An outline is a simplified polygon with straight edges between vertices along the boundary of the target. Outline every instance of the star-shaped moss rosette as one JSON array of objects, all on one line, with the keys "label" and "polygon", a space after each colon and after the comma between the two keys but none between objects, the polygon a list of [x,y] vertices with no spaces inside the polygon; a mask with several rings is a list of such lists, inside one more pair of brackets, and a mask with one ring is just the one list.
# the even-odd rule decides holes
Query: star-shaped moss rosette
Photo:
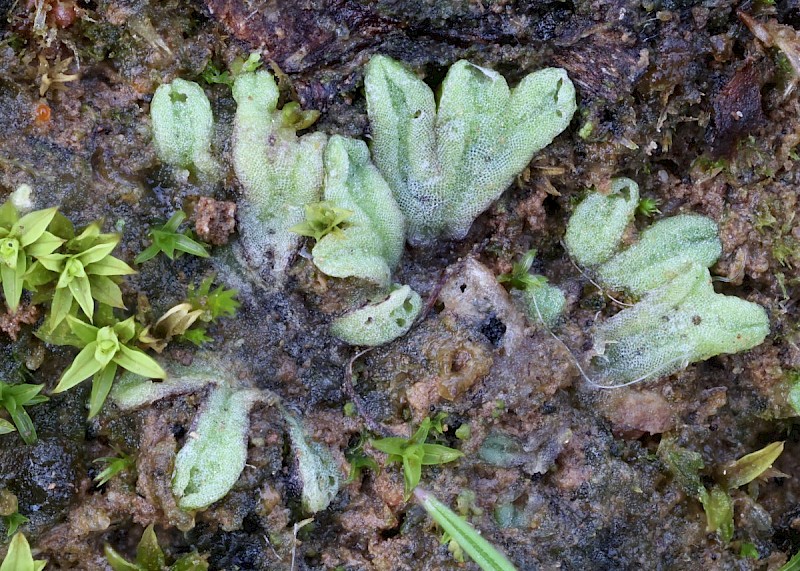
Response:
[{"label": "star-shaped moss rosette", "polygon": [[143,377],[162,379],[166,378],[166,373],[157,362],[140,350],[129,345],[135,336],[134,318],[131,317],[123,321],[101,327],[95,326],[68,315],[66,319],[69,327],[76,339],[75,345],[82,348],[70,366],[64,373],[53,392],[58,393],[68,390],[88,378],[93,376],[89,418],[93,417],[99,412],[110,390],[119,367]]},{"label": "star-shaped moss rosette", "polygon": [[6,410],[13,421],[13,426],[4,419],[0,419],[0,434],[11,432],[16,428],[20,436],[26,444],[32,444],[36,442],[37,438],[36,428],[24,407],[35,405],[47,401],[49,397],[39,394],[44,386],[24,383],[20,384],[11,384],[0,381],[0,406]]},{"label": "star-shaped moss rosette", "polygon": [[37,257],[39,264],[31,270],[32,281],[36,284],[46,283],[55,279],[55,290],[52,295],[51,308],[47,326],[51,333],[70,314],[75,303],[91,321],[94,315],[94,300],[115,308],[124,308],[121,291],[114,279],[118,276],[128,275],[136,273],[130,266],[110,254],[120,242],[120,235],[112,233],[101,233],[100,221],[89,224],[77,237],[71,223],[62,216],[57,216],[55,234],[66,240],[63,249],[63,253],[52,253]]},{"label": "star-shaped moss rosette", "polygon": [[13,204],[8,200],[0,208],[0,278],[7,306],[13,313],[17,310],[24,289],[32,290],[36,287],[29,282],[28,273],[34,263],[34,259],[52,254],[64,241],[47,230],[57,212],[56,207],[31,212],[21,217]]}]

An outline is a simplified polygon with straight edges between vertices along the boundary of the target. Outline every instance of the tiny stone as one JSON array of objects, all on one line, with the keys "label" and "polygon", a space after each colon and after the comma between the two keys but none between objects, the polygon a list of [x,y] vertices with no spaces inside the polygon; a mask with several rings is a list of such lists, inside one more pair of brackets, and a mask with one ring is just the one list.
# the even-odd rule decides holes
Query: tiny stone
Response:
[{"label": "tiny stone", "polygon": [[235,222],[236,203],[229,201],[219,201],[206,197],[200,197],[195,210],[195,231],[201,240],[216,246],[227,244],[229,236],[234,232]]}]

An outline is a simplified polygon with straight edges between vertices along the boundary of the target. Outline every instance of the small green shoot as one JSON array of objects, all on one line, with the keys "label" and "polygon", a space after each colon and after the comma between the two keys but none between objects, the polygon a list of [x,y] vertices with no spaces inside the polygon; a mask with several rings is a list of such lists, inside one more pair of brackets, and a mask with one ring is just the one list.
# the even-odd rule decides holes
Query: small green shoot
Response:
[{"label": "small green shoot", "polygon": [[646,197],[642,197],[639,201],[636,208],[636,213],[643,216],[648,217],[652,217],[657,214],[661,214],[660,210],[658,209],[659,203],[658,199]]},{"label": "small green shoot", "polygon": [[530,270],[537,254],[537,249],[531,249],[523,255],[521,259],[517,262],[513,263],[511,272],[498,276],[497,281],[500,283],[506,283],[510,289],[515,289],[524,290],[541,286],[547,283],[547,279],[542,276],[530,274]]},{"label": "small green shoot", "polygon": [[199,286],[190,285],[188,289],[188,300],[169,309],[153,324],[148,325],[138,333],[137,342],[143,347],[161,353],[174,337],[199,346],[213,340],[207,333],[206,328],[197,322],[211,323],[222,317],[232,317],[241,304],[235,298],[237,291],[220,286],[211,291],[214,275],[204,279]]},{"label": "small green shoot", "polygon": [[105,468],[94,477],[95,486],[99,488],[104,485],[117,475],[132,468],[135,464],[134,458],[117,450],[117,456],[101,457],[94,460],[93,463],[102,463],[106,464]]},{"label": "small green shoot", "polygon": [[135,338],[135,327],[133,317],[117,323],[99,328],[68,315],[67,320],[70,329],[77,339],[76,345],[82,348],[70,366],[64,373],[53,392],[58,393],[70,389],[89,377],[93,376],[89,418],[94,417],[100,410],[112,386],[118,367],[148,378],[164,379],[167,375],[157,362],[140,350],[128,345]]},{"label": "small green shoot", "polygon": [[41,571],[46,566],[46,561],[42,560],[34,560],[29,543],[22,533],[17,533],[10,542],[7,554],[3,562],[0,566],[0,571]]},{"label": "small green shoot", "polygon": [[46,231],[56,214],[56,208],[52,208],[31,212],[21,217],[10,200],[0,205],[0,279],[7,306],[11,312],[16,312],[20,302],[23,288],[35,291],[35,285],[29,283],[28,273],[34,265],[33,260],[52,253],[63,243],[62,239]]},{"label": "small green shoot", "polygon": [[235,58],[231,65],[231,72],[234,77],[242,74],[254,72],[263,65],[260,53],[251,52],[246,60],[239,56]]},{"label": "small green shoot", "polygon": [[137,273],[125,263],[111,255],[121,239],[120,234],[102,233],[100,220],[90,224],[77,235],[70,221],[59,215],[54,222],[54,233],[67,241],[64,246],[65,253],[53,253],[38,257],[38,263],[31,268],[30,275],[35,277],[35,283],[47,283],[55,277],[57,281],[52,299],[49,321],[49,329],[51,333],[72,311],[76,303],[91,322],[94,317],[94,300],[115,308],[124,308],[121,291],[115,280],[117,276],[129,275]]},{"label": "small green shoot", "polygon": [[701,489],[699,498],[705,511],[707,520],[707,532],[712,533],[716,532],[724,543],[728,543],[732,539],[734,531],[733,510],[733,502],[728,492],[719,486],[714,486],[710,492],[705,488]]},{"label": "small green shoot", "polygon": [[516,571],[514,565],[501,553],[485,539],[464,519],[451,510],[427,491],[418,488],[413,492],[416,498],[432,518],[444,531],[450,541],[455,541],[483,571]]},{"label": "small green shoot", "polygon": [[365,441],[363,433],[359,438],[355,445],[348,449],[345,453],[345,457],[349,464],[350,468],[348,478],[345,480],[345,484],[360,481],[363,470],[367,469],[376,473],[380,471],[380,467],[376,461],[365,454],[363,448]]},{"label": "small green shoot", "polygon": [[211,61],[210,60],[201,74],[201,78],[208,84],[223,84],[232,87],[234,80],[231,76],[230,72],[226,70],[224,72]]},{"label": "small green shoot", "polygon": [[375,440],[371,440],[371,445],[378,450],[389,455],[388,463],[401,463],[403,467],[405,490],[405,499],[408,500],[421,479],[421,470],[423,465],[438,465],[454,461],[463,456],[463,452],[438,444],[429,444],[425,442],[431,429],[431,418],[425,418],[411,438],[391,437]]},{"label": "small green shoot", "polygon": [[737,460],[727,465],[722,472],[722,479],[725,486],[729,489],[737,488],[751,482],[764,474],[768,474],[773,464],[784,450],[784,442],[774,442],[755,452],[748,454]]},{"label": "small green shoot", "polygon": [[759,553],[757,548],[754,544],[749,542],[741,543],[739,554],[740,558],[746,558],[759,559]]},{"label": "small green shoot", "polygon": [[231,69],[223,71],[213,61],[209,61],[201,74],[201,78],[208,84],[222,84],[227,85],[232,88],[237,75],[254,71],[262,65],[259,53],[251,53],[247,60],[238,55],[231,64]]},{"label": "small green shoot", "polygon": [[281,109],[281,122],[283,127],[290,128],[296,131],[307,129],[316,122],[320,115],[320,111],[316,110],[303,110],[299,103],[293,101],[288,103]]},{"label": "small green shoot", "polygon": [[448,415],[446,412],[438,412],[435,416],[431,418],[431,424],[430,431],[433,436],[443,435],[448,429],[448,426],[446,422]]},{"label": "small green shoot", "polygon": [[188,342],[198,347],[210,342],[214,339],[208,335],[206,329],[201,327],[188,330],[180,335],[180,339]]},{"label": "small green shoot", "polygon": [[[788,562],[778,569],[778,571],[800,571],[800,552],[796,553]],[[4,571],[1,568],[0,571]]]},{"label": "small green shoot", "polygon": [[350,210],[339,208],[334,206],[329,202],[323,201],[304,205],[305,219],[306,220],[289,228],[290,231],[300,235],[310,237],[317,241],[321,240],[325,236],[329,234],[340,235],[342,227],[353,214]]},{"label": "small green shoot", "polygon": [[39,394],[45,385],[23,384],[10,384],[0,381],[0,404],[10,415],[13,422],[13,426],[5,420],[0,424],[0,434],[11,432],[16,428],[26,445],[36,443],[37,437],[36,430],[30,417],[24,407],[38,404],[49,400],[46,396]]},{"label": "small green shoot", "polygon": [[222,317],[233,317],[241,304],[236,298],[238,291],[234,289],[228,289],[221,285],[212,290],[211,287],[216,277],[212,275],[203,279],[199,286],[189,285],[187,302],[191,305],[193,310],[201,310],[200,320],[206,322],[213,322]]},{"label": "small green shoot", "polygon": [[471,433],[471,428],[468,423],[464,423],[458,427],[455,431],[455,435],[459,440],[466,441],[470,439]]},{"label": "small green shoot", "polygon": [[7,537],[13,536],[18,530],[19,526],[24,524],[30,521],[27,517],[17,512],[11,514],[3,517],[4,522],[7,528]]},{"label": "small green shoot", "polygon": [[134,562],[128,561],[108,544],[105,545],[104,550],[106,560],[113,571],[165,571],[204,571],[208,569],[208,564],[203,556],[199,555],[195,552],[184,555],[177,560],[170,566],[166,567],[166,558],[159,544],[152,524],[146,528],[138,545]]},{"label": "small green shoot", "polygon": [[135,258],[134,263],[141,264],[153,258],[162,252],[171,260],[183,253],[203,258],[210,257],[204,246],[193,239],[190,235],[190,231],[179,232],[178,229],[186,218],[186,214],[181,210],[177,210],[163,226],[150,228],[149,235],[153,243],[144,250]]}]

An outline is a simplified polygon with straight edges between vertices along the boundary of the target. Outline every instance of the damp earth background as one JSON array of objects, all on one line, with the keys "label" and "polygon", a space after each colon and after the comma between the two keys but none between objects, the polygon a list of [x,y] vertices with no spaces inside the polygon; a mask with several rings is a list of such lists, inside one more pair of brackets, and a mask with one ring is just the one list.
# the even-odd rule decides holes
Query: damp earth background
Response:
[{"label": "damp earth background", "polygon": [[[0,189],[4,197],[22,184],[31,185],[36,208],[58,205],[77,227],[103,217],[106,229],[124,236],[115,255],[129,262],[148,245],[147,230],[181,208],[191,214],[202,196],[237,202],[240,193],[232,171],[217,184],[184,177],[159,162],[152,144],[149,103],[157,86],[178,77],[199,82],[210,98],[216,121],[214,152],[228,166],[235,104],[228,86],[202,81],[209,62],[224,70],[237,58],[259,50],[287,100],[322,112],[313,130],[369,139],[362,75],[370,56],[379,52],[405,62],[431,86],[438,86],[450,65],[461,58],[498,71],[514,86],[526,73],[548,66],[565,67],[578,92],[578,109],[568,129],[539,154],[496,203],[475,221],[464,240],[406,249],[394,279],[437,301],[407,336],[362,356],[355,364],[356,390],[370,418],[406,434],[425,417],[445,413],[443,442],[465,453],[458,462],[424,469],[423,485],[449,506],[475,492],[468,519],[520,569],[776,569],[800,548],[797,413],[786,399],[800,372],[800,228],[798,224],[800,105],[790,60],[800,42],[785,33],[782,51],[758,41],[736,10],[768,23],[800,28],[799,3],[665,0],[594,2],[425,0],[193,1],[0,0]],[[146,524],[153,523],[170,558],[195,549],[208,555],[212,569],[289,569],[295,545],[295,568],[363,570],[478,569],[474,564],[456,562],[420,506],[403,501],[402,471],[390,466],[344,486],[331,505],[293,538],[292,524],[303,519],[284,422],[276,408],[257,404],[252,411],[246,467],[230,494],[197,516],[191,531],[171,494],[169,475],[205,393],[164,399],[141,411],[125,414],[108,402],[99,417],[86,422],[87,382],[30,410],[40,440],[28,447],[14,433],[0,437],[0,485],[17,495],[27,537],[52,569],[105,569],[104,542],[131,556]],[[761,304],[769,313],[771,332],[763,344],[744,354],[718,356],[660,380],[611,391],[598,391],[583,380],[563,344],[527,320],[493,279],[532,247],[539,251],[533,270],[563,289],[567,299],[565,318],[554,330],[578,358],[591,346],[590,328],[620,309],[572,265],[561,243],[570,214],[589,186],[603,190],[616,175],[638,181],[643,196],[658,199],[659,218],[687,212],[706,215],[718,223],[724,251],[713,269],[716,290]],[[123,296],[131,314],[148,307],[157,315],[185,299],[187,287],[216,272],[218,282],[239,290],[239,314],[210,328],[212,351],[239,383],[271,391],[299,415],[309,435],[330,448],[341,465],[365,429],[361,418],[345,414],[344,378],[354,350],[326,334],[331,319],[364,300],[364,287],[351,280],[325,279],[303,255],[296,257],[285,283],[278,288],[238,265],[229,246],[217,246],[209,259],[158,256],[125,281]],[[657,450],[665,438],[703,457],[702,481],[709,486],[726,463],[778,440],[787,445],[774,467],[787,475],[734,491],[735,535],[728,545],[707,530],[702,504],[686,492]],[[22,363],[49,394],[75,352],[44,345],[25,324],[16,341],[0,336],[3,378],[13,378]],[[114,447],[134,454],[137,466],[99,489],[92,485],[98,457],[114,455]],[[498,466],[479,453],[485,442],[500,435],[511,450]],[[199,354],[191,345],[171,344],[164,358],[186,364]],[[755,546],[759,560],[739,555],[743,543]],[[471,434],[462,441],[454,433],[467,424]],[[637,216],[637,229],[653,220]]]}]

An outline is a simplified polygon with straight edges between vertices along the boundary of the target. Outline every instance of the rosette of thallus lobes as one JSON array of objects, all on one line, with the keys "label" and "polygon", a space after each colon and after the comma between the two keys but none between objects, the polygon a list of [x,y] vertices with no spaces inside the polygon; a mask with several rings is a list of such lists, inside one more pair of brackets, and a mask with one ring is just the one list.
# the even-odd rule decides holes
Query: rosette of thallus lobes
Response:
[{"label": "rosette of thallus lobes", "polygon": [[632,220],[639,200],[638,184],[628,178],[613,179],[609,194],[592,192],[577,206],[568,224],[565,241],[570,256],[602,287],[627,293],[635,302],[594,328],[590,379],[599,386],[616,387],[664,376],[684,368],[689,364],[721,354],[745,351],[763,342],[769,331],[769,323],[765,309],[752,302],[715,292],[709,268],[716,262],[722,250],[716,222],[702,215],[683,214],[663,219],[642,231],[635,243],[622,249],[623,236]]}]

